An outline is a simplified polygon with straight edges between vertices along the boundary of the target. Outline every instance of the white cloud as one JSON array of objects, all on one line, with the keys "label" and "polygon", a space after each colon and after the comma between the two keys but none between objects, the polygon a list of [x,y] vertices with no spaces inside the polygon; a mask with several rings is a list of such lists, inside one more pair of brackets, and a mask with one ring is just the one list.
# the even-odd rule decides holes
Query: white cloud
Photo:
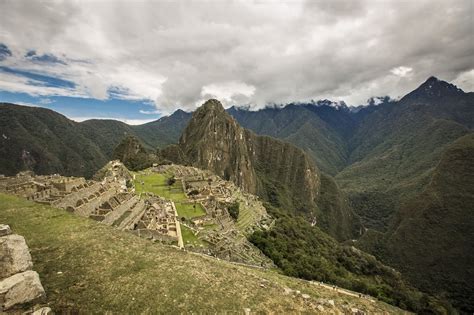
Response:
[{"label": "white cloud", "polygon": [[107,120],[115,120],[123,122],[130,125],[139,125],[154,121],[157,119],[129,119],[118,117],[95,117],[91,116],[89,117],[70,117],[68,118],[77,122],[82,122],[88,120],[94,119]]},{"label": "white cloud", "polygon": [[158,110],[153,110],[149,111],[145,110],[139,110],[139,111],[141,114],[152,115],[160,114],[161,112]]},{"label": "white cloud", "polygon": [[465,72],[460,73],[459,76],[452,82],[457,86],[465,91],[474,91],[474,68],[470,70]]},{"label": "white cloud", "polygon": [[398,66],[400,67],[393,68],[390,72],[395,75],[403,78],[411,75],[413,71],[413,68],[408,67],[404,66]]},{"label": "white cloud", "polygon": [[40,104],[45,105],[53,103],[53,101],[51,99],[47,98],[41,98],[39,101]]},{"label": "white cloud", "polygon": [[241,104],[245,104],[249,102],[254,94],[256,90],[254,86],[248,85],[242,82],[230,81],[231,82],[216,83],[210,84],[202,87],[201,96],[203,99],[198,102],[198,107],[205,100],[212,98],[218,99],[225,105],[230,105],[233,103]]},{"label": "white cloud", "polygon": [[[28,80],[0,73],[0,89],[43,96],[62,95],[106,99],[112,95],[125,99],[150,99],[163,115],[179,108],[190,110],[206,95],[214,95],[227,103],[242,102],[256,109],[268,104],[326,98],[345,101],[350,105],[364,104],[369,97],[388,94],[394,97],[407,93],[432,75],[448,81],[456,79],[473,68],[474,43],[472,29],[472,0],[371,1],[367,0],[303,1],[223,1],[74,1],[62,2],[17,0],[0,2],[0,12],[10,12],[0,19],[0,43],[5,43],[14,55],[0,62],[2,65],[53,76],[74,82],[75,88],[60,89],[31,84]],[[53,54],[68,64],[49,65],[26,61],[22,56],[33,48],[38,55]]]}]

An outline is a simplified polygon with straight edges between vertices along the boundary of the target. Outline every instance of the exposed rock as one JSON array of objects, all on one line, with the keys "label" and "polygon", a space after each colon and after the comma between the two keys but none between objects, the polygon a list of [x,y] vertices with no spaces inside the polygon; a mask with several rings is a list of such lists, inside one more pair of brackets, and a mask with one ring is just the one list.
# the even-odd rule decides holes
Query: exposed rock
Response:
[{"label": "exposed rock", "polygon": [[34,315],[49,315],[53,314],[52,309],[49,307],[43,307],[41,308],[36,310],[31,314]]},{"label": "exposed rock", "polygon": [[45,296],[45,292],[41,284],[38,273],[34,271],[29,270],[24,272],[16,274],[0,281],[0,310],[7,310],[17,305],[33,302]]},{"label": "exposed rock", "polygon": [[0,279],[2,279],[13,275],[16,273],[25,271],[32,268],[32,260],[25,240],[23,236],[18,235],[14,234],[11,234],[6,236],[0,237]]},{"label": "exposed rock", "polygon": [[0,224],[0,237],[3,236],[5,236],[11,234],[11,230],[9,225]]},{"label": "exposed rock", "polygon": [[309,299],[310,297],[311,296],[307,294],[303,294],[301,295],[303,299]]},{"label": "exposed rock", "polygon": [[351,308],[351,314],[354,315],[364,315],[367,314],[363,311],[356,308]]},{"label": "exposed rock", "polygon": [[325,311],[324,307],[321,305],[319,305],[316,307],[318,311],[323,312]]},{"label": "exposed rock", "polygon": [[334,300],[330,299],[331,300],[327,300],[325,304],[326,305],[331,307],[335,307],[335,304]]},{"label": "exposed rock", "polygon": [[126,180],[125,181],[131,180],[133,178],[130,172],[125,166],[125,165],[118,160],[113,160],[109,162],[94,175],[93,179],[97,181],[101,181],[105,178],[114,179],[114,178]]},{"label": "exposed rock", "polygon": [[287,295],[291,294],[293,291],[292,289],[285,287],[284,290],[284,294]]}]

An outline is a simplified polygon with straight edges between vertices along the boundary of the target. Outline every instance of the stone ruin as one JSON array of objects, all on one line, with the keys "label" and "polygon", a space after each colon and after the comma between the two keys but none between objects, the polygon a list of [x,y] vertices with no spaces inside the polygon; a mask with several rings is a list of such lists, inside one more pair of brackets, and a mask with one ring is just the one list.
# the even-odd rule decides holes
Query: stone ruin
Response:
[{"label": "stone ruin", "polygon": [[[170,202],[159,200],[153,196],[142,198],[135,194],[133,186],[127,184],[133,177],[120,161],[111,161],[94,176],[95,180],[87,180],[83,178],[71,177],[66,177],[58,175],[36,175],[31,172],[22,172],[12,177],[0,176],[0,192],[19,196],[29,200],[63,209],[81,216],[90,218],[108,225],[124,230],[130,230],[141,236],[170,243],[177,242],[176,226],[177,222],[176,215],[170,211]],[[144,228],[143,226],[147,221],[151,222]],[[159,224],[155,222],[164,222]]]},{"label": "stone ruin", "polygon": [[[247,240],[246,235],[252,233],[255,229],[268,228],[273,220],[266,214],[266,210],[256,196],[241,191],[234,183],[224,180],[208,171],[193,167],[177,165],[163,165],[152,170],[161,173],[173,174],[177,180],[181,181],[183,190],[188,197],[190,204],[200,203],[207,214],[189,219],[182,223],[193,231],[198,238],[209,245],[204,248],[189,248],[192,250],[205,253],[219,258],[237,262],[261,266],[273,266],[272,262]],[[244,208],[246,217],[236,223],[228,213],[227,208],[230,204],[237,201]],[[205,228],[212,225],[213,229]]]},{"label": "stone ruin", "polygon": [[[172,173],[182,185],[182,191],[189,197],[180,203],[201,204],[206,214],[179,222],[174,202],[149,193],[137,195],[131,182],[135,177],[118,161],[111,161],[94,176],[94,180],[56,175],[36,175],[31,172],[24,172],[12,177],[0,176],[0,192],[16,195],[38,203],[47,204],[102,223],[123,230],[130,231],[139,236],[155,241],[183,246],[180,224],[185,224],[206,246],[194,247],[190,243],[187,247],[191,250],[234,261],[256,265],[271,265],[271,261],[247,240],[246,236],[256,229],[267,228],[272,220],[257,197],[243,192],[232,183],[224,180],[208,171],[177,165],[164,165],[145,170],[149,172]],[[242,218],[235,222],[230,216],[227,210],[228,204],[238,201],[241,207]]]},{"label": "stone ruin", "polygon": [[157,196],[154,196],[146,199],[146,210],[137,222],[133,225],[133,232],[139,236],[154,240],[158,240],[167,243],[174,242],[178,237],[178,227],[179,223],[177,220],[176,210],[174,204],[170,201]]},{"label": "stone ruin", "polygon": [[[30,253],[24,237],[16,234],[12,234],[10,227],[7,225],[0,224],[0,313],[7,312],[22,312],[31,308],[34,304],[42,301],[45,297],[45,292],[41,283],[38,273],[32,270],[33,265]],[[37,306],[30,312],[34,314],[47,314],[51,313],[51,309],[47,307],[40,308]]]}]

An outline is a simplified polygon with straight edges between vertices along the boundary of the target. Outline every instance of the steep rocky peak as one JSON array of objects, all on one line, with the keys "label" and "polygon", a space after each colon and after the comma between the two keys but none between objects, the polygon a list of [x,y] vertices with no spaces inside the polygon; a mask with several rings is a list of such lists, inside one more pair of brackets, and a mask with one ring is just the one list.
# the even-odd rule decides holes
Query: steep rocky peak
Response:
[{"label": "steep rocky peak", "polygon": [[227,113],[222,105],[218,100],[214,99],[210,99],[202,105],[193,113],[190,124],[187,126],[196,129],[196,125],[205,125],[209,127],[213,124],[213,128],[217,124],[225,122],[229,123],[234,122],[233,117]]},{"label": "steep rocky peak", "polygon": [[196,112],[204,112],[208,114],[219,113],[225,112],[225,110],[223,106],[218,100],[214,99],[209,99],[209,100],[205,102],[202,106],[198,108]]},{"label": "steep rocky peak", "polygon": [[[209,100],[196,110],[184,131],[177,145],[166,148],[160,151],[160,157],[176,163],[183,163],[204,169],[210,170],[222,178],[233,182],[243,190],[267,198],[270,192],[274,196],[273,201],[296,210],[310,213],[317,210],[316,200],[319,193],[320,181],[318,169],[304,151],[288,143],[265,136],[259,136],[239,125],[236,120],[225,111],[221,103],[216,100]],[[272,183],[278,183],[279,187],[287,187],[283,190],[279,188],[278,193]]]}]

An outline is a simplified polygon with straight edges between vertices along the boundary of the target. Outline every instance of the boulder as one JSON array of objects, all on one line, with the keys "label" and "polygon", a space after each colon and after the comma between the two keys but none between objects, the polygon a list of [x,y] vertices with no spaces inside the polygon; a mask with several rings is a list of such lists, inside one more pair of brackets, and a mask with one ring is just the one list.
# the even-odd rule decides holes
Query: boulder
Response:
[{"label": "boulder", "polygon": [[334,300],[330,299],[331,300],[327,300],[325,304],[330,307],[335,307],[335,303]]},{"label": "boulder", "polygon": [[355,308],[351,308],[351,314],[354,315],[364,315],[367,314],[363,311],[359,309]]},{"label": "boulder", "polygon": [[5,236],[11,234],[11,230],[9,225],[1,224],[0,225],[0,237]]},{"label": "boulder", "polygon": [[52,309],[49,307],[43,307],[41,308],[36,310],[31,314],[34,315],[49,315],[53,314]]},{"label": "boulder", "polygon": [[32,261],[30,253],[25,240],[23,236],[18,235],[14,234],[11,234],[6,236],[0,237],[0,279],[6,278],[15,274],[21,272],[28,270],[32,268]]},{"label": "boulder", "polygon": [[23,304],[36,301],[45,296],[45,292],[41,284],[38,273],[34,271],[29,270],[24,272],[16,274],[0,281],[0,311],[7,310],[15,306],[19,306]]}]

